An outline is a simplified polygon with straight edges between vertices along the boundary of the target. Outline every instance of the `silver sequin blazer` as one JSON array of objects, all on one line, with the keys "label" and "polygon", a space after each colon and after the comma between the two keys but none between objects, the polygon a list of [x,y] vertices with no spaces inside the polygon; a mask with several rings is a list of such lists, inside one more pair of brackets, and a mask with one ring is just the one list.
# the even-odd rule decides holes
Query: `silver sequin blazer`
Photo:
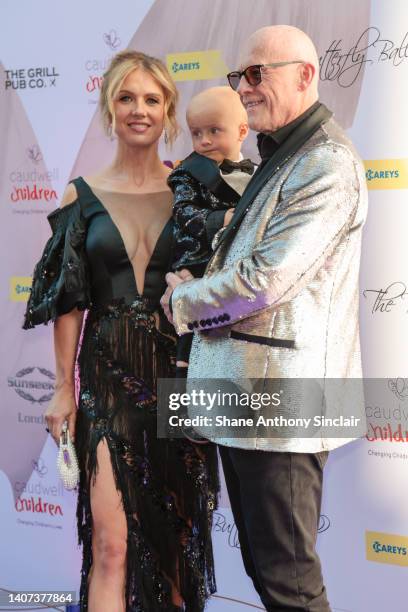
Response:
[{"label": "silver sequin blazer", "polygon": [[[204,277],[178,286],[172,297],[174,326],[179,334],[195,330],[188,374],[189,378],[295,378],[336,379],[361,377],[361,364],[358,313],[359,307],[359,269],[362,229],[367,209],[367,193],[363,166],[351,143],[332,117],[319,128],[309,139],[264,185],[253,201],[232,239],[223,241],[215,252]],[[333,448],[347,442],[347,438],[282,438],[220,439],[219,443],[242,448],[302,452],[316,452]],[[364,421],[364,404],[362,400],[353,409],[353,413]]]}]

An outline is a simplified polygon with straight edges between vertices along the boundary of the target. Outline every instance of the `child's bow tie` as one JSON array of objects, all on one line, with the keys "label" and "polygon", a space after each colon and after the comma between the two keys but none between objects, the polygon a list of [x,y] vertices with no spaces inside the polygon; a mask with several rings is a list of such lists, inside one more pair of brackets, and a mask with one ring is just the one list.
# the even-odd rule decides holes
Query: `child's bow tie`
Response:
[{"label": "child's bow tie", "polygon": [[228,159],[224,159],[224,161],[219,166],[222,173],[229,174],[235,171],[239,171],[244,172],[250,175],[252,175],[254,171],[254,163],[249,159],[244,159],[238,162],[235,162]]}]

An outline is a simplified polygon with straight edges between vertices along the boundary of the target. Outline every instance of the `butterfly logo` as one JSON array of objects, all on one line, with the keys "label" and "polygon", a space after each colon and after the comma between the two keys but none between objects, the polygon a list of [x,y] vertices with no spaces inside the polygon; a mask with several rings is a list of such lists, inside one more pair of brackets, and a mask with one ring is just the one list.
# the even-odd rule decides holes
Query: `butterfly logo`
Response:
[{"label": "butterfly logo", "polygon": [[121,40],[117,35],[116,31],[112,29],[109,33],[105,33],[103,36],[104,41],[112,50],[116,50],[121,43]]},{"label": "butterfly logo", "polygon": [[47,474],[48,470],[42,458],[39,458],[37,461],[35,460],[32,461],[33,469],[35,471],[42,477],[46,474]]},{"label": "butterfly logo", "polygon": [[403,401],[408,399],[408,380],[400,377],[394,379],[388,379],[388,386],[389,388],[399,400]]},{"label": "butterfly logo", "polygon": [[33,163],[37,164],[43,160],[43,158],[40,150],[37,144],[32,145],[34,146],[28,147],[27,152],[28,157]]}]

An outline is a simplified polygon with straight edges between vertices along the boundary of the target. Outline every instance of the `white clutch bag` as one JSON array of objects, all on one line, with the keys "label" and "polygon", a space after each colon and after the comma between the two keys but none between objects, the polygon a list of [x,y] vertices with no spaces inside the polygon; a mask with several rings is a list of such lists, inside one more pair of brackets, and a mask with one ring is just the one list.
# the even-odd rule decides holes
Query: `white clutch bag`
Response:
[{"label": "white clutch bag", "polygon": [[57,459],[57,468],[61,479],[62,479],[64,487],[68,490],[72,490],[77,487],[79,480],[79,471],[78,462],[75,449],[72,443],[66,421],[65,421],[62,428]]}]

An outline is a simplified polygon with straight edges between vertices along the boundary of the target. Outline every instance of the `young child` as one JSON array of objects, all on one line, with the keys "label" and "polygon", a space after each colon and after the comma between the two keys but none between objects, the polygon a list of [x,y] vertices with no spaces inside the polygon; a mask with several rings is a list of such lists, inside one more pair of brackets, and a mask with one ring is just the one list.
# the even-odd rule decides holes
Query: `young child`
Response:
[{"label": "young child", "polygon": [[[254,165],[250,160],[242,160],[241,146],[248,134],[247,116],[238,94],[229,87],[216,87],[205,90],[192,98],[187,109],[187,121],[191,134],[194,152],[178,165],[168,178],[168,183],[174,194],[173,214],[175,223],[175,252],[173,266],[174,272],[186,267],[195,277],[201,277],[211,256],[213,239],[218,232],[230,222],[235,206],[254,172]],[[177,348],[177,377],[186,377],[193,333],[179,337]]]}]

